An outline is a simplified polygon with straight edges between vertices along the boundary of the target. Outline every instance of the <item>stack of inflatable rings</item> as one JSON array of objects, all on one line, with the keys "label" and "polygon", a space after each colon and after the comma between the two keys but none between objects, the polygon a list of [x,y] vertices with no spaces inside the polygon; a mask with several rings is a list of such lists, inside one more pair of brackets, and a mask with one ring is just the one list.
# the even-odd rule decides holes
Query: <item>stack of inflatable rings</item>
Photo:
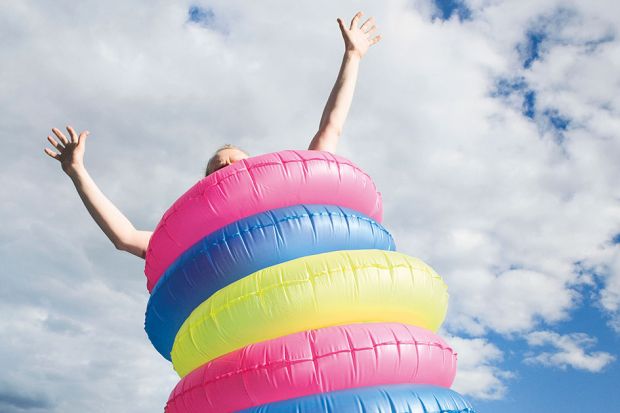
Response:
[{"label": "stack of inflatable rings", "polygon": [[381,225],[382,199],[370,177],[346,159],[322,151],[283,151],[241,160],[202,179],[174,203],[158,224],[147,250],[145,271],[151,296],[147,305],[145,329],[155,348],[169,360],[182,378],[170,396],[165,411],[169,413],[226,412],[474,412],[470,404],[450,389],[456,372],[456,354],[435,332],[444,320],[448,300],[447,287],[434,270],[420,260],[395,251],[394,239]]}]

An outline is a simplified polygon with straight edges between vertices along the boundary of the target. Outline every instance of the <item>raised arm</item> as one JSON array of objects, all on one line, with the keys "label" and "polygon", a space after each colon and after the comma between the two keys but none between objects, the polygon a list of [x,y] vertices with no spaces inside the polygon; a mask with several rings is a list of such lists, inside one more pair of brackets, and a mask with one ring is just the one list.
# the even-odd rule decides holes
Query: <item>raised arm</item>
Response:
[{"label": "raised arm", "polygon": [[117,249],[126,251],[144,259],[150,237],[153,232],[136,230],[129,220],[123,215],[101,191],[90,176],[84,166],[83,159],[85,148],[85,142],[89,132],[85,131],[81,132],[79,137],[71,126],[66,126],[71,138],[67,139],[58,129],[52,128],[53,133],[59,138],[60,143],[50,136],[47,137],[48,141],[57,149],[58,153],[46,148],[44,152],[51,157],[60,161],[62,169],[72,180],[79,195],[90,214],[99,226],[112,242]]},{"label": "raised arm", "polygon": [[372,37],[376,29],[374,18],[370,18],[363,23],[361,27],[357,27],[359,20],[364,13],[358,12],[353,18],[349,29],[344,26],[342,19],[337,19],[345,44],[345,51],[338,76],[327,102],[322,115],[318,131],[311,141],[308,150],[322,150],[335,153],[337,144],[350,108],[358,74],[359,63],[370,47],[375,44],[381,39],[380,35]]}]

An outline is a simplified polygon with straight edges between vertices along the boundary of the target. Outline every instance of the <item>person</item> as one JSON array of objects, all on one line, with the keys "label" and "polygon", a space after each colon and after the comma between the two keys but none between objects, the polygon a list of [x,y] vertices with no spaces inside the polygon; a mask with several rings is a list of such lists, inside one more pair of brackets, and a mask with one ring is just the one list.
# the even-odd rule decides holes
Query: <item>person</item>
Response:
[{"label": "person", "polygon": [[[85,144],[89,131],[82,131],[79,135],[70,125],[66,127],[69,134],[69,139],[58,128],[51,128],[58,141],[47,135],[48,141],[58,152],[45,148],[44,153],[60,162],[62,170],[71,178],[80,197],[92,217],[118,250],[126,251],[144,259],[152,231],[137,230],[133,225],[112,203],[101,191],[88,173],[84,165]],[[359,21],[364,14],[358,11],[352,19],[349,28],[346,27],[342,19],[337,19],[345,44],[345,51],[337,78],[322,114],[318,130],[310,142],[308,149],[335,153],[337,144],[350,107],[357,78],[359,63],[371,46],[380,41],[382,35],[374,35],[377,30],[373,16],[359,26]],[[205,172],[206,176],[250,155],[235,145],[227,144],[216,150],[215,154],[209,159]]]}]

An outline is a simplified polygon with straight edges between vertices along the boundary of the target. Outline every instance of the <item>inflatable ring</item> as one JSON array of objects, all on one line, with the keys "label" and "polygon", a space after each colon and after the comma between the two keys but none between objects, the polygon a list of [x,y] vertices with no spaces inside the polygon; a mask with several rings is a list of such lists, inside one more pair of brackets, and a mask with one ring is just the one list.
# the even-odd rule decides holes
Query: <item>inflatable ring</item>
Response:
[{"label": "inflatable ring", "polygon": [[260,406],[244,410],[240,413],[337,413],[345,412],[350,413],[475,413],[474,409],[461,395],[447,388],[421,385],[403,384],[368,387],[337,391],[292,399]]},{"label": "inflatable ring", "polygon": [[302,332],[247,346],[217,358],[190,373],[181,380],[171,394],[166,407],[166,413],[191,413],[236,411],[263,404],[325,392],[368,386],[405,383],[426,384],[448,387],[452,384],[456,371],[456,353],[439,337],[430,331],[408,325],[396,323],[363,323],[344,326],[335,326]]},{"label": "inflatable ring", "polygon": [[370,177],[346,159],[323,151],[298,151],[288,150],[240,160],[204,178],[182,195],[163,216],[150,239],[145,258],[145,273],[147,277],[147,289],[151,291],[166,269],[185,251],[205,236],[222,227],[238,220],[263,211],[300,204],[331,204],[350,208],[381,222],[382,214],[381,197]]},{"label": "inflatable ring", "polygon": [[328,205],[298,205],[264,212],[245,218],[212,233],[186,251],[171,265],[152,291],[146,311],[145,330],[155,348],[169,360],[175,336],[183,323],[195,308],[220,289],[252,273],[267,267],[304,256],[338,250],[371,249],[395,250],[393,239],[387,230],[370,218],[351,209]]},{"label": "inflatable ring", "polygon": [[258,271],[220,290],[194,310],[177,334],[171,354],[174,367],[181,377],[208,361],[247,345],[302,331],[336,325],[364,322],[399,322],[418,326],[435,331],[444,320],[448,299],[447,288],[441,277],[422,261],[397,252],[374,250],[352,250],[331,252],[299,258]]}]

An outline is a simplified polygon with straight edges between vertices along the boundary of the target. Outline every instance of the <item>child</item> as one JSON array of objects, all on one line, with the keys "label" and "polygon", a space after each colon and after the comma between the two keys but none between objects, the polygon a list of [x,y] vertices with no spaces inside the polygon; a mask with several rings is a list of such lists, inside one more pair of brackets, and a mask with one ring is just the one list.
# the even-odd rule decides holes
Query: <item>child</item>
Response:
[{"label": "child", "polygon": [[[71,126],[66,126],[71,139],[66,138],[59,129],[53,128],[53,132],[59,139],[60,143],[50,136],[46,137],[58,152],[45,148],[45,153],[61,162],[62,169],[72,180],[81,198],[92,217],[117,248],[144,258],[152,232],[136,230],[129,220],[109,201],[96,185],[84,167],[83,158],[88,131],[83,131],[78,135]],[[362,12],[358,12],[353,18],[348,29],[341,19],[337,19],[345,44],[345,51],[338,77],[323,112],[318,131],[307,149],[334,152],[345,120],[349,110],[357,78],[359,63],[370,47],[381,39],[381,35],[373,36],[375,31],[374,18],[370,18],[358,27]],[[228,144],[219,148],[207,164],[205,176],[217,170],[249,156],[246,152],[233,145]]]}]

